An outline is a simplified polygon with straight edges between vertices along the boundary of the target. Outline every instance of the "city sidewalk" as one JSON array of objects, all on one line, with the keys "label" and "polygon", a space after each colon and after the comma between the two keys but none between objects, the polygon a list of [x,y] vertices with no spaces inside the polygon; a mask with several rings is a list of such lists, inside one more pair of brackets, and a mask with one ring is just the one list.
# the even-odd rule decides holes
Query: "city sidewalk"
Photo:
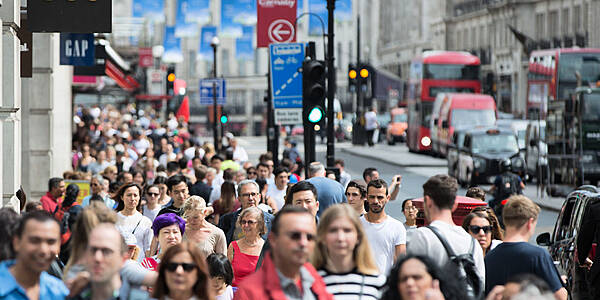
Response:
[{"label": "city sidewalk", "polygon": [[[362,146],[346,147],[341,149],[342,152],[350,153],[350,154],[367,158],[402,167],[448,167],[446,159],[436,158],[423,154],[412,153],[408,151],[408,147],[404,144],[399,144],[392,146],[385,144],[377,144],[373,147]],[[537,190],[537,186],[532,183],[528,183],[524,191],[524,195],[531,199],[544,209],[555,211],[560,211],[564,198],[552,197],[546,195],[543,198]],[[484,189],[489,189],[491,186],[485,186]]]}]

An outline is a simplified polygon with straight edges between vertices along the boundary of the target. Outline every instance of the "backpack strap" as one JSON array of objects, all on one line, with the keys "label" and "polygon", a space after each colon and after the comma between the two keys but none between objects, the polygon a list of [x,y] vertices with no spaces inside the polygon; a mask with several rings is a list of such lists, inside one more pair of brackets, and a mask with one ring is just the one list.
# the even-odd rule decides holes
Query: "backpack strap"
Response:
[{"label": "backpack strap", "polygon": [[452,248],[450,246],[447,241],[441,234],[438,229],[433,226],[429,225],[427,226],[425,226],[429,229],[435,234],[444,247],[450,259],[451,258],[456,256],[456,255]]}]

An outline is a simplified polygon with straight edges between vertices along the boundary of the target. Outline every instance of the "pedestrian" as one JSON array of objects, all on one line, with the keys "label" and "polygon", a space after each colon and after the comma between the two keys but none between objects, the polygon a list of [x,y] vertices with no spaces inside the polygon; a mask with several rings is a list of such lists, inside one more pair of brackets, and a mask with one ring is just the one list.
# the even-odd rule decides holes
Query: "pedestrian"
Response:
[{"label": "pedestrian", "polygon": [[260,270],[246,278],[239,286],[233,298],[239,300],[266,299],[316,299],[320,300],[333,299],[332,295],[327,292],[324,282],[312,265],[307,261],[314,248],[316,231],[315,217],[302,207],[285,205],[274,218],[272,231],[269,235],[269,242],[273,246],[267,255]]},{"label": "pedestrian", "polygon": [[238,217],[237,224],[241,227],[244,234],[242,238],[232,242],[227,249],[227,256],[232,265],[234,274],[233,286],[237,286],[242,280],[255,271],[258,259],[265,242],[261,237],[266,231],[263,213],[259,208],[252,206],[243,210]]},{"label": "pedestrian", "polygon": [[14,259],[15,255],[14,249],[12,247],[12,242],[15,229],[18,224],[20,217],[20,215],[16,213],[14,209],[8,207],[4,207],[0,209],[0,261]]},{"label": "pedestrian", "polygon": [[258,207],[264,211],[273,214],[273,212],[277,209],[277,205],[273,199],[269,197],[267,197],[268,185],[266,179],[262,178],[257,178],[253,180],[258,184],[260,193],[260,199]]},{"label": "pedestrian", "polygon": [[382,289],[385,283],[386,276],[380,273],[372,255],[368,240],[358,215],[354,209],[347,204],[339,204],[329,207],[322,216],[317,231],[317,243],[311,259],[313,265],[318,271],[327,287],[327,291],[337,299],[369,299],[376,300],[380,298]]},{"label": "pedestrian", "polygon": [[12,245],[13,249],[17,249],[14,260],[6,260],[0,263],[0,280],[2,284],[0,291],[0,299],[64,299],[70,292],[61,280],[46,273],[52,263],[58,255],[60,248],[60,227],[55,218],[46,211],[35,211],[26,214],[21,218],[13,234]]},{"label": "pedestrian", "polygon": [[81,205],[84,207],[88,206],[92,196],[96,195],[100,196],[104,203],[110,208],[114,208],[115,201],[111,199],[107,193],[104,188],[107,180],[102,177],[103,176],[98,175],[94,175],[90,181],[90,186],[91,194],[83,198]]},{"label": "pedestrian", "polygon": [[233,169],[233,170],[237,172],[241,167],[239,163],[240,162],[235,161],[234,158],[233,149],[229,148],[225,151],[225,159],[222,163],[221,166],[221,170]]},{"label": "pedestrian", "polygon": [[216,300],[232,300],[234,296],[234,291],[232,284],[234,275],[231,263],[225,255],[218,253],[213,253],[206,258],[210,277],[211,287],[216,296]]},{"label": "pedestrian", "polygon": [[146,257],[141,261],[141,265],[145,268],[151,271],[156,271],[158,265],[166,252],[169,248],[182,242],[182,237],[185,232],[186,226],[185,220],[173,213],[169,213],[158,216],[153,222],[152,227],[154,235],[158,239],[159,253],[156,255]]},{"label": "pedestrian", "polygon": [[376,107],[372,106],[369,111],[365,112],[364,116],[365,120],[365,128],[367,135],[367,142],[370,147],[373,147],[375,142],[376,137],[374,135],[376,129],[378,129],[379,125],[377,120],[376,111]]},{"label": "pedestrian", "polygon": [[486,193],[482,188],[478,187],[470,187],[467,191],[465,196],[468,197],[481,200],[481,201],[485,202]]},{"label": "pedestrian", "polygon": [[173,299],[185,299],[208,300],[214,299],[213,293],[210,287],[208,269],[204,258],[198,249],[192,244],[184,242],[168,249],[165,254],[158,270],[158,278],[153,289],[153,297],[160,300]]},{"label": "pedestrian", "polygon": [[70,215],[76,216],[80,213],[83,208],[76,202],[79,194],[79,189],[78,185],[74,184],[70,184],[66,189],[64,200],[57,205],[53,214],[61,226],[61,245],[63,245],[70,239],[71,233],[68,222],[70,217],[73,221],[75,218]]},{"label": "pedestrian", "polygon": [[274,214],[284,206],[285,202],[285,196],[287,188],[287,185],[289,181],[289,170],[283,167],[277,167],[274,172],[275,180],[275,185],[269,185],[266,195],[267,198],[271,198],[276,204],[276,208],[273,212]]},{"label": "pedestrian", "polygon": [[170,177],[169,177],[166,183],[171,198],[171,202],[165,206],[159,211],[158,215],[165,213],[174,213],[178,215],[178,216],[182,216],[183,212],[182,208],[185,200],[189,197],[187,179],[184,175],[175,175]]},{"label": "pedestrian", "polygon": [[351,175],[345,171],[345,164],[343,159],[336,159],[334,163],[334,167],[338,168],[340,172],[340,183],[346,188],[348,184],[351,180]]},{"label": "pedestrian", "polygon": [[152,221],[154,220],[162,208],[159,203],[160,195],[160,190],[158,184],[151,184],[146,187],[145,191],[145,195],[146,203],[142,207],[142,214],[147,217]]},{"label": "pedestrian", "polygon": [[339,203],[347,202],[347,199],[345,195],[345,189],[343,185],[336,181],[326,177],[326,171],[324,165],[319,162],[311,162],[308,167],[310,179],[305,180],[315,186],[317,191],[317,198],[320,204],[321,208],[317,215],[318,215],[332,205]]},{"label": "pedestrian", "polygon": [[377,253],[376,258],[376,262],[380,272],[384,274],[387,274],[398,257],[406,252],[406,230],[403,224],[399,221],[386,214],[385,207],[390,199],[387,183],[382,179],[371,180],[367,186],[367,201],[369,205],[369,211],[360,218],[373,253]]},{"label": "pedestrian", "polygon": [[118,299],[121,297],[124,299],[129,299],[129,295],[120,290],[125,286],[119,273],[125,262],[128,258],[128,249],[122,237],[119,232],[113,224],[105,223],[101,223],[94,228],[90,233],[90,237],[84,259],[84,263],[89,273],[89,285],[81,292],[76,296],[71,298],[76,300],[91,299]]},{"label": "pedestrian", "polygon": [[407,233],[407,243],[409,243],[412,233],[417,227],[416,221],[417,217],[418,209],[413,203],[412,198],[408,198],[410,199],[405,199],[402,203],[402,211],[405,217],[404,225]]},{"label": "pedestrian", "polygon": [[252,180],[256,179],[257,177],[257,171],[255,167],[253,166],[251,166],[246,169],[247,179]]},{"label": "pedestrian", "polygon": [[547,250],[527,243],[535,231],[540,208],[532,201],[523,195],[516,195],[510,197],[503,209],[503,217],[506,230],[504,241],[485,256],[486,293],[489,293],[496,285],[504,285],[511,276],[523,273],[533,274],[544,280],[549,286],[555,297],[560,300],[567,299],[567,291],[562,285],[559,274]]},{"label": "pedestrian", "polygon": [[509,278],[504,286],[496,286],[488,295],[486,299],[493,300],[499,299],[522,300],[554,300],[555,298],[546,282],[535,275],[523,273],[525,274],[518,274]]},{"label": "pedestrian", "polygon": [[423,185],[423,202],[426,220],[430,226],[417,228],[411,234],[411,239],[406,250],[409,255],[424,255],[430,257],[441,269],[458,267],[454,260],[449,260],[450,253],[470,258],[464,273],[468,277],[460,279],[469,281],[469,283],[463,283],[465,289],[470,289],[474,295],[481,294],[485,280],[485,266],[483,262],[483,252],[481,248],[476,246],[477,242],[461,227],[455,225],[452,216],[452,210],[454,206],[458,185],[456,179],[444,174],[431,176]]},{"label": "pedestrian", "polygon": [[170,203],[171,202],[171,198],[169,195],[167,183],[168,179],[164,176],[157,176],[155,179],[153,184],[159,185],[158,186],[161,194],[160,196],[159,203],[161,207],[166,205]]},{"label": "pedestrian", "polygon": [[221,197],[212,204],[212,206],[214,209],[214,213],[210,216],[214,225],[218,224],[221,216],[239,209],[241,205],[236,196],[236,187],[234,183],[230,181],[225,181],[221,187]]},{"label": "pedestrian", "polygon": [[502,229],[493,209],[491,207],[487,206],[479,206],[472,209],[471,213],[476,212],[480,212],[486,214],[491,222],[492,230],[492,240],[496,240],[500,241],[504,240],[504,229]]},{"label": "pedestrian", "polygon": [[492,222],[488,214],[483,212],[472,212],[464,218],[462,226],[471,236],[477,240],[483,251],[484,256],[491,250],[495,248],[502,240],[497,237],[498,236],[494,237],[494,227],[492,226]]},{"label": "pedestrian", "polygon": [[248,162],[248,155],[246,151],[243,147],[239,145],[238,141],[236,138],[232,138],[231,140],[230,138],[230,149],[232,149],[233,155],[233,160],[237,162],[241,165],[243,165],[247,160]]},{"label": "pedestrian", "polygon": [[225,254],[227,248],[225,234],[221,229],[207,221],[206,217],[212,213],[212,207],[206,207],[206,202],[198,196],[190,196],[185,202],[183,208],[183,216],[187,223],[187,230],[184,236],[184,240],[188,241],[197,247],[205,257],[213,253],[218,253]]},{"label": "pedestrian", "polygon": [[[397,174],[392,177],[392,181],[389,185],[390,195],[391,195],[390,200],[395,201],[401,187],[402,175]],[[367,167],[363,172],[363,179],[367,185],[371,180],[379,179],[380,175],[377,169],[373,167]]]},{"label": "pedestrian", "polygon": [[194,195],[199,196],[206,200],[209,200],[213,188],[204,182],[207,174],[208,168],[202,165],[194,168],[195,178],[196,176],[196,182],[191,186],[190,191],[190,195]]},{"label": "pedestrian", "polygon": [[297,183],[292,186],[289,191],[287,198],[287,204],[297,206],[301,206],[306,209],[314,216],[317,223],[318,223],[318,213],[320,209],[320,204],[316,187],[313,184],[306,180]]},{"label": "pedestrian", "polygon": [[366,189],[366,184],[363,180],[359,179],[354,179],[356,180],[351,180],[348,184],[346,188],[346,197],[349,205],[361,216],[362,216],[366,213],[365,206],[367,194]]},{"label": "pedestrian", "polygon": [[138,169],[132,169],[131,172],[133,179],[133,183],[135,183],[139,185],[140,187],[145,188],[146,182],[146,180],[144,172]]},{"label": "pedestrian", "polygon": [[[228,246],[233,241],[242,238],[244,233],[243,232],[237,221],[239,214],[245,209],[252,206],[258,206],[260,199],[259,186],[255,181],[249,180],[243,180],[238,186],[238,199],[241,205],[240,209],[224,215],[220,218],[218,227],[222,229],[225,234]],[[266,231],[264,235],[262,235],[263,239],[267,240],[267,235],[270,230],[273,219],[274,218],[272,214],[263,211],[263,216],[265,221]]]},{"label": "pedestrian", "polygon": [[257,178],[261,178],[266,180],[268,185],[273,185],[274,183],[274,178],[275,177],[271,178],[271,174],[269,166],[267,163],[261,162],[259,162],[256,167],[257,173]]},{"label": "pedestrian", "polygon": [[54,177],[49,179],[48,184],[48,190],[45,195],[41,197],[40,201],[42,204],[44,210],[52,214],[55,210],[57,205],[61,202],[65,192],[66,188],[65,183],[63,179],[58,177]]},{"label": "pedestrian", "polygon": [[457,281],[443,271],[430,257],[418,255],[410,255],[410,254],[399,259],[392,268],[387,279],[385,291],[381,300],[461,300],[468,299],[462,291],[460,286]]},{"label": "pedestrian", "polygon": [[593,299],[600,299],[600,255],[596,254],[593,261],[587,257],[592,247],[592,243],[600,244],[600,202],[596,201],[591,201],[584,213],[577,239],[577,248],[578,261],[581,267],[589,270],[589,278],[588,280],[590,293]]},{"label": "pedestrian", "polygon": [[141,251],[139,261],[143,260],[146,254],[150,249],[151,243],[153,238],[152,225],[152,221],[140,213],[140,196],[142,192],[141,188],[136,183],[130,183],[122,186],[119,190],[116,197],[117,203],[117,208],[116,208],[118,219],[116,226],[119,230],[133,234],[136,237],[137,245]]}]

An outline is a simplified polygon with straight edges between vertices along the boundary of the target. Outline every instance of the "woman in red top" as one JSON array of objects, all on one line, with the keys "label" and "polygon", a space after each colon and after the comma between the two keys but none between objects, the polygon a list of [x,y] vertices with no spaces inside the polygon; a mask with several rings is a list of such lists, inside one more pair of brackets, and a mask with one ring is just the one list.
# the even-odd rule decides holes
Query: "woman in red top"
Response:
[{"label": "woman in red top", "polygon": [[245,277],[255,272],[257,262],[264,243],[264,241],[261,237],[266,230],[263,213],[258,207],[248,207],[241,212],[237,220],[238,226],[242,228],[243,238],[232,242],[229,246],[227,252],[227,256],[232,264],[234,275],[233,286],[237,286]]},{"label": "woman in red top", "polygon": [[182,241],[182,237],[185,231],[185,220],[173,213],[168,213],[157,216],[153,221],[152,228],[156,237],[157,237],[160,249],[158,254],[150,257],[145,257],[140,264],[145,268],[152,271],[157,271],[157,267],[161,260],[167,249],[174,245],[180,244]]}]

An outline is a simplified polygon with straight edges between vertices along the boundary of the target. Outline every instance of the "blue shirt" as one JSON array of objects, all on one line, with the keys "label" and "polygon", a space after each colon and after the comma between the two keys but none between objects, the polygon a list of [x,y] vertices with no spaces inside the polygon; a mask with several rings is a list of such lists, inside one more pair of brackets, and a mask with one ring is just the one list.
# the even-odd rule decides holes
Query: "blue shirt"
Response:
[{"label": "blue shirt", "polygon": [[319,209],[316,216],[320,216],[329,206],[340,203],[346,203],[347,199],[345,193],[345,189],[343,185],[336,181],[329,178],[323,177],[312,177],[312,178],[305,180],[314,185],[317,191],[317,200],[319,203]]},{"label": "blue shirt", "polygon": [[[24,288],[19,285],[8,269],[15,264],[14,260],[0,262],[0,283],[0,299],[13,300],[28,299]],[[39,299],[49,300],[58,299],[64,299],[70,292],[61,280],[44,272],[40,273],[39,290]]]}]

